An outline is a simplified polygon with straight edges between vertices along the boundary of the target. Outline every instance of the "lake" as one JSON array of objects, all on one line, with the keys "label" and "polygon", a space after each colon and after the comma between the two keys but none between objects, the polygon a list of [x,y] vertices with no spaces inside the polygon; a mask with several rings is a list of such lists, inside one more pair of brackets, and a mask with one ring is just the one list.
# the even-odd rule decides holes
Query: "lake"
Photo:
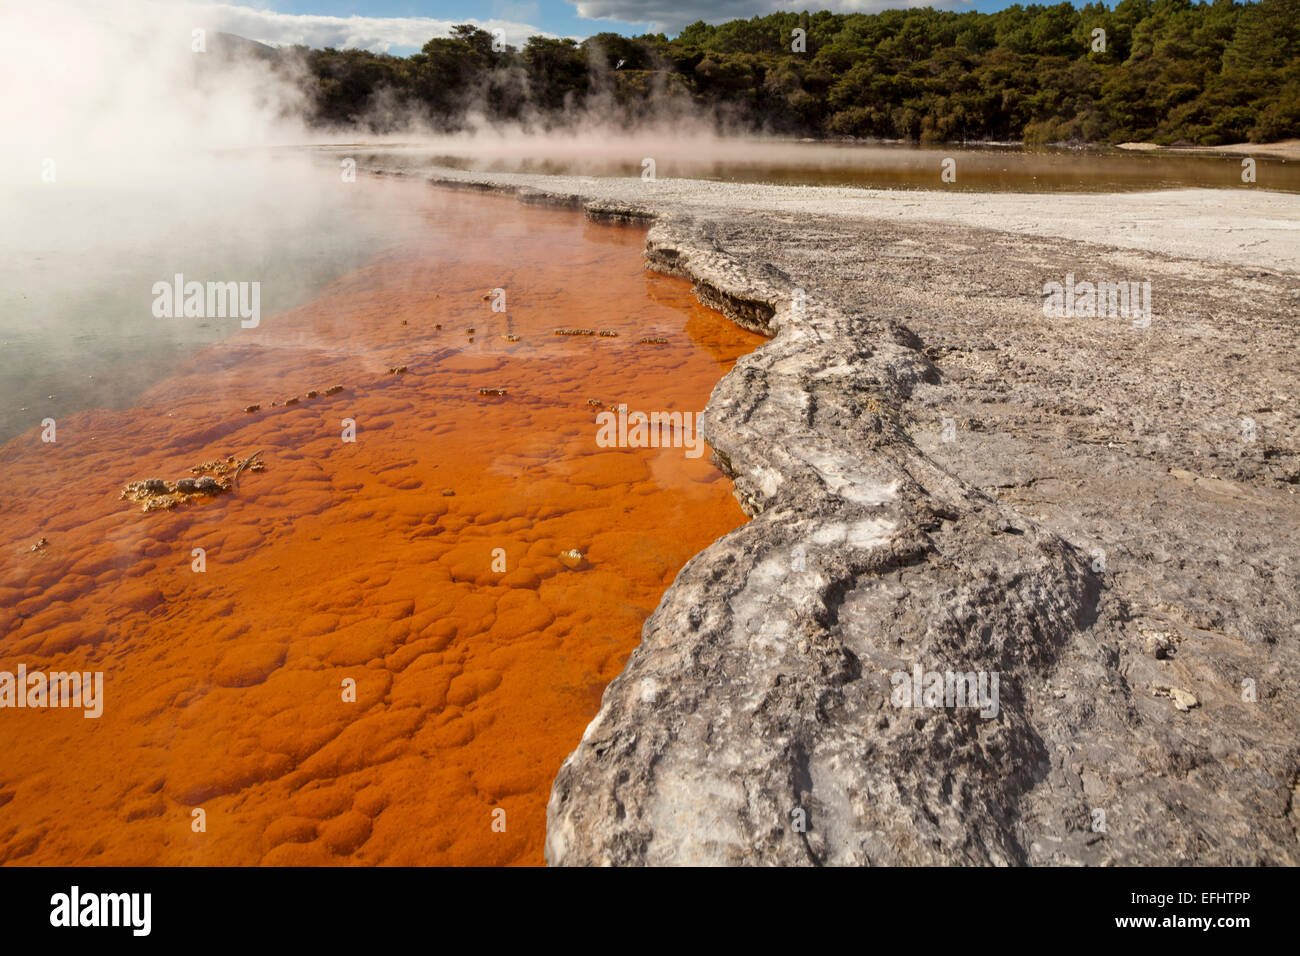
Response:
[{"label": "lake", "polygon": [[[1264,189],[1300,193],[1300,164],[1257,154],[1254,185],[1242,183],[1242,157],[1199,153],[1143,152],[1097,147],[1088,149],[887,145],[686,138],[657,138],[571,142],[564,139],[541,137],[519,142],[479,139],[467,142],[448,140],[437,146],[412,144],[384,147],[384,153],[466,170],[602,176],[641,176],[645,158],[654,158],[656,177],[796,185],[835,186],[882,189],[949,189],[996,192],[1120,192],[1183,188]],[[946,183],[942,177],[944,159],[955,161],[955,180]]]}]

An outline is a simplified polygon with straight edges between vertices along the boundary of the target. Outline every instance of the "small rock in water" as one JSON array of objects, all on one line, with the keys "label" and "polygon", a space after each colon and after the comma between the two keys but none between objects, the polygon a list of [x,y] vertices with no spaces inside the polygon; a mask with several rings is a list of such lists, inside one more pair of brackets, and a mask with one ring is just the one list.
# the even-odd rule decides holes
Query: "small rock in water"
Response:
[{"label": "small rock in water", "polygon": [[[193,501],[199,496],[217,496],[230,490],[234,486],[217,479],[213,475],[226,475],[234,471],[235,457],[223,456],[191,467],[188,472],[195,477],[183,477],[171,482],[156,478],[130,482],[122,488],[120,499],[141,502],[144,513],[162,510],[168,510]],[[244,464],[257,470],[259,452]]]},{"label": "small rock in water", "polygon": [[585,557],[581,551],[577,549],[570,549],[560,553],[559,558],[563,564],[571,569],[576,569],[582,566],[585,561]]}]

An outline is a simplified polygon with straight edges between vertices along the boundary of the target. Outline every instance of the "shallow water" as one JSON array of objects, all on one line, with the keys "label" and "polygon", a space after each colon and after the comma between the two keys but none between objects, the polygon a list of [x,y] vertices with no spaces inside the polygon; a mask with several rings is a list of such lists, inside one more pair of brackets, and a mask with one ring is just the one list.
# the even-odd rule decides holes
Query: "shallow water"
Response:
[{"label": "shallow water", "polygon": [[267,319],[306,301],[322,287],[402,238],[389,236],[385,223],[401,211],[382,205],[396,197],[344,183],[336,170],[327,170],[300,155],[252,153],[188,155],[133,176],[100,174],[66,163],[54,183],[6,184],[6,223],[0,234],[0,443],[43,420],[94,407],[125,408],[199,347],[240,333],[240,319],[209,317],[175,321],[155,318],[153,284],[183,274],[187,280],[259,282],[262,314]]},{"label": "shallow water", "polygon": [[[67,710],[0,710],[8,753],[0,769],[0,862],[32,864],[540,864],[549,785],[636,642],[642,623],[687,558],[744,520],[727,480],[705,458],[689,459],[681,449],[600,448],[590,398],[643,410],[697,411],[736,358],[762,341],[694,302],[686,282],[642,271],[643,231],[588,223],[576,213],[521,206],[512,199],[433,190],[419,183],[363,180],[390,214],[384,230],[401,243],[330,284],[307,304],[201,350],[125,410],[93,410],[61,417],[53,444],[30,427],[0,450],[0,669],[104,671],[106,704],[98,720]],[[152,514],[118,496],[128,480],[184,477],[192,464],[261,450],[267,465],[228,494]],[[618,337],[555,337],[555,326],[617,330]],[[504,287],[508,312],[493,313],[483,294]],[[283,400],[338,384],[345,390],[285,405]],[[192,831],[193,809],[206,811],[206,832]],[[356,442],[342,441],[345,418],[356,421]],[[194,571],[194,549],[204,549],[205,571]],[[344,700],[345,680],[355,680],[356,702]],[[666,337],[666,345],[638,345],[641,336]],[[479,395],[479,388],[506,388],[505,397]]]}]

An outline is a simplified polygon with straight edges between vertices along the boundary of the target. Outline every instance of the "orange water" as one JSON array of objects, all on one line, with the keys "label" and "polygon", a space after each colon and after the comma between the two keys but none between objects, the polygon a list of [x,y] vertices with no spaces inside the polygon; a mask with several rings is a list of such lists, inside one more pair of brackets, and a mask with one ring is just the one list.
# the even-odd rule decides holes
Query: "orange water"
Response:
[{"label": "orange water", "polygon": [[[0,669],[104,671],[104,716],[94,720],[70,709],[0,709],[0,861],[21,864],[541,864],[548,789],[670,581],[691,555],[745,519],[707,456],[689,460],[680,449],[601,449],[589,398],[642,410],[697,411],[736,358],[762,341],[694,302],[686,282],[643,272],[641,230],[590,224],[574,213],[525,207],[510,199],[431,190],[417,183],[369,183],[366,188],[408,191],[411,214],[392,226],[401,243],[325,289],[314,302],[206,349],[127,411],[90,411],[59,420],[54,444],[33,427],[0,450]],[[128,480],[183,477],[201,461],[264,450],[265,471],[243,473],[235,493],[148,515],[118,494]],[[555,326],[616,329],[618,338],[557,338]],[[283,399],[339,383],[345,391],[284,406]],[[507,292],[504,316],[481,298],[495,287]],[[572,548],[586,556],[574,569],[558,556]],[[344,419],[356,420],[356,442],[343,442]],[[206,571],[192,570],[194,548],[205,549]],[[665,336],[669,345],[638,345],[644,335]],[[356,702],[344,701],[345,679],[355,680]],[[480,397],[480,387],[507,389],[506,397]]]}]

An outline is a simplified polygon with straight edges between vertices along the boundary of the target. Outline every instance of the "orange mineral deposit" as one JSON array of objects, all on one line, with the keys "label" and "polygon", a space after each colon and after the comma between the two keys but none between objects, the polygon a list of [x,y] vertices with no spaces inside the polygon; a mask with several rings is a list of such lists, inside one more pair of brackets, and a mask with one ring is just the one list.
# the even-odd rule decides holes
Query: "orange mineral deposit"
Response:
[{"label": "orange mineral deposit", "polygon": [[[541,864],[549,785],[639,638],[641,625],[687,558],[744,521],[727,481],[708,460],[678,447],[607,447],[597,442],[597,415],[611,409],[697,413],[736,358],[762,341],[694,302],[686,282],[642,270],[642,230],[588,223],[577,213],[522,206],[511,199],[391,182],[373,187],[411,192],[409,221],[393,225],[401,241],[321,291],[312,302],[203,349],[126,411],[90,410],[59,420],[56,443],[43,442],[35,426],[0,449],[0,672],[103,674],[102,714],[54,706],[0,708],[0,862],[31,865],[274,864]],[[197,479],[199,473],[222,485],[149,512],[120,493],[130,481]],[[602,330],[600,335],[556,336],[557,327]]]}]

